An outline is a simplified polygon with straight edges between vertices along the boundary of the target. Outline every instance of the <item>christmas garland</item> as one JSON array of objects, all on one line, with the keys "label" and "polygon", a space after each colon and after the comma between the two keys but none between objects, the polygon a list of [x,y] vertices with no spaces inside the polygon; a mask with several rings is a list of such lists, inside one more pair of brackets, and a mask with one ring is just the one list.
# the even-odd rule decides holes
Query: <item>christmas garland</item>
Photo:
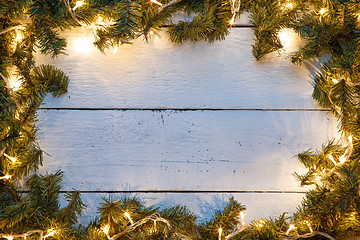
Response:
[{"label": "christmas garland", "polygon": [[[0,0],[0,200],[0,239],[148,239],[331,239],[355,239],[360,233],[360,166],[359,159],[360,121],[359,108],[360,84],[360,2],[356,0],[250,0],[242,2],[238,0],[92,0],[80,1],[58,0]],[[297,65],[309,59],[325,55],[329,56],[313,80],[314,88],[313,97],[323,107],[331,110],[338,120],[340,130],[346,143],[345,147],[332,141],[324,144],[322,149],[314,152],[307,151],[298,155],[298,159],[308,169],[305,174],[295,174],[301,185],[313,185],[294,214],[290,218],[284,214],[275,219],[258,219],[246,225],[243,219],[244,206],[231,198],[227,206],[221,211],[217,211],[212,219],[200,224],[196,224],[196,216],[185,207],[175,206],[161,210],[155,207],[145,207],[137,198],[104,199],[99,208],[100,216],[87,226],[77,225],[78,217],[85,207],[77,190],[66,194],[67,207],[59,208],[59,193],[61,188],[62,172],[44,175],[34,174],[42,162],[42,151],[36,141],[36,112],[47,92],[57,97],[66,92],[69,79],[62,71],[50,65],[35,66],[33,54],[36,49],[53,57],[65,52],[66,42],[58,33],[65,29],[93,24],[97,25],[95,46],[102,52],[141,37],[147,40],[151,33],[163,26],[168,26],[167,32],[171,41],[176,43],[223,40],[239,15],[246,11],[250,13],[250,22],[254,31],[253,55],[259,60],[269,53],[281,50],[283,46],[277,33],[284,28],[292,28],[306,43],[297,51],[291,54],[291,61]],[[171,16],[179,11],[195,15],[191,21],[171,22]],[[22,83],[18,87],[15,81]],[[13,76],[16,71],[16,81]]]}]

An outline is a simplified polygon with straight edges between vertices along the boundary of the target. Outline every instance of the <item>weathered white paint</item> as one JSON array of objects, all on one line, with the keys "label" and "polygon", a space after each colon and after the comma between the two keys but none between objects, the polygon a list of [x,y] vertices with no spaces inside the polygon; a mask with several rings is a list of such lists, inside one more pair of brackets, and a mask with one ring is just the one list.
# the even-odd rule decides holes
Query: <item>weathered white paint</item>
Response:
[{"label": "weathered white paint", "polygon": [[[48,97],[45,102],[47,107],[106,107],[155,108],[159,107],[176,108],[190,107],[201,108],[205,107],[214,108],[318,108],[311,97],[312,87],[309,83],[309,75],[313,74],[314,68],[305,66],[293,66],[284,55],[279,56],[275,53],[259,62],[252,56],[251,47],[253,35],[251,29],[247,28],[231,29],[231,33],[226,40],[210,44],[203,42],[178,45],[169,42],[165,32],[159,32],[159,36],[152,37],[148,43],[139,39],[132,45],[122,45],[115,55],[110,50],[107,55],[103,55],[92,46],[93,36],[91,32],[78,32],[66,34],[69,44],[68,56],[61,56],[54,63],[50,58],[38,57],[37,64],[49,62],[59,67],[69,75],[71,80],[68,94],[58,99]],[[289,44],[289,51],[299,45],[299,41],[292,33],[283,35],[294,41]],[[89,46],[88,52],[79,52],[79,46]]]},{"label": "weathered white paint", "polygon": [[40,111],[41,121],[38,125],[42,131],[39,135],[41,147],[53,157],[45,157],[46,164],[41,171],[54,171],[60,168],[65,170],[64,185],[65,190],[77,189],[82,190],[205,190],[283,190],[296,191],[300,190],[291,173],[301,169],[293,155],[313,147],[317,147],[327,139],[336,136],[336,122],[328,119],[324,112],[315,112],[223,111],[210,111],[180,112],[168,111],[162,112],[138,111],[57,111]]},{"label": "weathered white paint", "polygon": [[[318,148],[329,138],[338,137],[335,120],[330,113],[318,111],[192,111],[187,112],[169,111],[106,111],[40,110],[39,115],[39,140],[42,147],[51,157],[46,156],[40,172],[64,170],[64,190],[75,188],[80,190],[186,190],[303,191],[291,175],[294,171],[302,171],[301,167],[293,156],[310,148]],[[102,55],[93,48],[90,29],[65,34],[69,42],[68,56],[61,56],[55,62],[44,56],[37,56],[38,63],[52,63],[66,72],[71,78],[68,94],[58,99],[46,98],[45,107],[78,108],[246,108],[276,109],[285,108],[299,109],[320,108],[311,98],[312,88],[308,81],[315,71],[317,62],[294,67],[283,55],[272,54],[259,63],[251,56],[252,30],[247,28],[233,29],[226,40],[212,44],[204,43],[189,43],[179,46],[168,42],[165,32],[160,32],[147,43],[138,40],[131,46],[122,45],[116,54]],[[139,193],[147,205],[156,204],[162,208],[176,204],[186,205],[200,216],[201,220],[209,219],[215,209],[222,208],[229,195],[216,193]],[[292,212],[298,204],[303,194],[279,193],[244,193],[233,195],[248,208],[248,219],[276,216],[285,211]],[[89,207],[82,221],[86,221],[94,216],[101,194],[85,193],[84,198]],[[293,50],[301,43],[286,31],[281,35],[288,51]],[[75,48],[76,43],[87,51],[82,52],[80,48]]]}]

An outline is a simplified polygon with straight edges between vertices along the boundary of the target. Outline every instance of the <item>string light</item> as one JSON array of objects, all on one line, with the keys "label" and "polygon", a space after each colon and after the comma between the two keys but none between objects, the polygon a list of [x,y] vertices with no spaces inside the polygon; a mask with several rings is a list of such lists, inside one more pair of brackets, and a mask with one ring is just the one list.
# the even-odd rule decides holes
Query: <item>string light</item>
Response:
[{"label": "string light", "polygon": [[235,15],[234,13],[229,23],[230,25],[234,25],[235,21]]},{"label": "string light", "polygon": [[16,42],[20,42],[23,38],[23,35],[18,31],[16,31],[16,36],[15,40]]},{"label": "string light", "polygon": [[46,237],[54,236],[56,232],[55,230],[50,230],[50,234],[49,232],[48,234],[44,236],[44,239],[48,238]]},{"label": "string light", "polygon": [[9,240],[13,240],[13,236],[5,236],[3,237]]},{"label": "string light", "polygon": [[327,9],[323,8],[319,11],[320,15],[325,15],[323,14],[327,11],[325,10]]},{"label": "string light", "polygon": [[109,225],[105,225],[102,229],[102,230],[108,238],[110,238],[109,234],[110,226]]},{"label": "string light", "polygon": [[134,223],[129,213],[127,212],[124,213],[124,214],[129,220],[132,226]]},{"label": "string light", "polygon": [[332,155],[331,154],[327,157],[335,164],[333,165],[337,165],[337,163],[334,159]]},{"label": "string light", "polygon": [[6,180],[11,178],[11,175],[4,175],[6,176],[2,176],[1,175],[0,180]]},{"label": "string light", "polygon": [[218,239],[221,240],[222,236],[222,231],[224,230],[220,227],[218,230]]},{"label": "string light", "polygon": [[8,159],[14,163],[18,160],[14,157],[9,156],[8,154],[4,153],[4,156],[8,158]]},{"label": "string light", "polygon": [[113,53],[114,54],[116,54],[118,51],[118,46],[116,46],[115,48],[114,46]]},{"label": "string light", "polygon": [[309,221],[306,221],[306,223],[311,233],[313,233],[313,230]]},{"label": "string light", "polygon": [[332,78],[332,82],[336,84],[340,82],[336,79]]},{"label": "string light", "polygon": [[290,225],[287,231],[286,230],[286,235],[288,235],[294,228],[295,227],[294,224],[290,224]]},{"label": "string light", "polygon": [[289,3],[284,7],[287,9],[292,9],[294,5],[292,4],[294,3]]},{"label": "string light", "polygon": [[79,7],[83,6],[84,2],[82,1],[76,1],[75,6],[71,9],[74,11]]},{"label": "string light", "polygon": [[240,213],[240,215],[241,223],[244,228],[245,225],[245,214],[242,210]]},{"label": "string light", "polygon": [[151,0],[149,1],[160,6],[162,6],[164,5],[156,0]]},{"label": "string light", "polygon": [[345,152],[339,159],[341,166],[344,162],[345,164],[346,159],[345,155],[347,154]]}]

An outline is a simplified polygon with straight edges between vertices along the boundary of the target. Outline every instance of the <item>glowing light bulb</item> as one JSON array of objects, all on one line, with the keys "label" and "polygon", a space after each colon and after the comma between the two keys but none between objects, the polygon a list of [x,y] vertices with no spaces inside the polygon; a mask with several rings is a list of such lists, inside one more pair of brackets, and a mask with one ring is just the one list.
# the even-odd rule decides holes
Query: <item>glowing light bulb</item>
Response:
[{"label": "glowing light bulb", "polygon": [[84,2],[82,1],[76,1],[75,6],[71,9],[74,11],[79,7],[83,6]]},{"label": "glowing light bulb", "polygon": [[332,78],[332,80],[331,78],[332,82],[336,84],[340,82],[336,79]]},{"label": "glowing light bulb", "polygon": [[156,0],[151,0],[149,1],[160,6],[164,5]]},{"label": "glowing light bulb", "polygon": [[292,224],[290,224],[290,225],[287,231],[286,230],[286,235],[287,235],[293,230],[295,226]]},{"label": "glowing light bulb", "polygon": [[81,53],[89,53],[93,48],[93,44],[91,38],[79,37],[81,38],[76,39],[74,43],[74,47],[76,52]]},{"label": "glowing light bulb", "polygon": [[315,176],[315,181],[320,181],[321,180],[321,176],[319,175],[315,175],[316,177]]},{"label": "glowing light bulb", "polygon": [[348,137],[348,140],[351,144],[352,142],[352,136],[350,134]]},{"label": "glowing light bulb", "polygon": [[9,240],[13,240],[13,236],[4,236],[5,238]]},{"label": "glowing light bulb", "polygon": [[56,232],[55,230],[50,230],[50,234],[49,232],[48,234],[44,236],[44,239],[51,236],[54,236]]},{"label": "glowing light bulb", "polygon": [[221,240],[222,233],[223,229],[221,228],[219,228],[218,231],[218,237],[219,235],[218,239]]},{"label": "glowing light bulb", "polygon": [[102,23],[103,19],[100,15],[97,20],[97,23],[100,24]]},{"label": "glowing light bulb", "polygon": [[16,42],[20,42],[23,38],[22,34],[18,31],[17,30],[16,34],[17,32],[15,40]]},{"label": "glowing light bulb", "polygon": [[325,10],[327,9],[323,8],[319,11],[320,15],[325,15],[323,14],[327,11]]},{"label": "glowing light bulb", "polygon": [[306,223],[311,233],[313,232],[313,230],[309,221],[306,221]]},{"label": "glowing light bulb", "polygon": [[229,23],[230,25],[234,25],[235,21],[235,15],[234,13]]},{"label": "glowing light bulb", "polygon": [[127,212],[124,213],[124,214],[129,220],[132,226],[132,224],[134,224],[133,220],[131,218],[129,213]]},{"label": "glowing light bulb", "polygon": [[102,230],[108,237],[109,229],[110,231],[110,226],[109,225],[105,225],[102,229]]},{"label": "glowing light bulb", "polygon": [[334,159],[332,155],[329,155],[328,157],[336,166],[337,164],[337,163]]},{"label": "glowing light bulb", "polygon": [[240,213],[240,217],[242,226],[245,226],[245,217],[244,219],[245,215],[245,214],[242,210]]},{"label": "glowing light bulb", "polygon": [[345,153],[339,158],[340,164],[341,164],[345,163],[346,159],[345,157]]},{"label": "glowing light bulb", "polygon": [[154,35],[154,33],[151,29],[149,32],[150,35]]},{"label": "glowing light bulb", "polygon": [[116,54],[118,51],[118,46],[116,46],[115,48],[114,46],[113,53],[114,54]]},{"label": "glowing light bulb", "polygon": [[0,177],[0,180],[4,180],[2,179],[6,180],[11,178],[11,175],[7,175]]},{"label": "glowing light bulb", "polygon": [[294,5],[292,4],[294,3],[288,3],[285,7],[285,8],[290,9],[292,9]]},{"label": "glowing light bulb", "polygon": [[4,153],[4,156],[8,158],[8,159],[14,163],[18,160],[14,157],[9,156],[8,154]]}]

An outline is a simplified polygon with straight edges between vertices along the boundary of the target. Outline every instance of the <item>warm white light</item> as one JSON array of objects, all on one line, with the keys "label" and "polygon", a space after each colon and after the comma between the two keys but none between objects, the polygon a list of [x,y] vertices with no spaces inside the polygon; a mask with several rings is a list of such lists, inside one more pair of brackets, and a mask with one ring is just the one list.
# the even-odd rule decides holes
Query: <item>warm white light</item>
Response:
[{"label": "warm white light", "polygon": [[290,9],[294,8],[293,7],[293,3],[288,3],[285,7],[285,8]]},{"label": "warm white light", "polygon": [[313,232],[313,230],[309,221],[306,221],[306,223],[311,233]]},{"label": "warm white light", "polygon": [[295,226],[292,224],[291,224],[286,232],[286,236],[287,235],[292,231]]},{"label": "warm white light", "polygon": [[110,231],[110,226],[109,225],[105,225],[102,229],[102,230],[108,237],[109,229]]},{"label": "warm white light", "polygon": [[230,25],[234,25],[235,21],[235,14],[234,14],[229,23]]},{"label": "warm white light", "polygon": [[221,240],[222,233],[223,229],[221,228],[218,229],[218,235],[219,233],[218,237],[219,235],[218,239]]},{"label": "warm white light", "polygon": [[23,38],[22,34],[18,31],[15,33],[17,33],[16,36],[15,41],[19,42],[19,40],[20,42]]},{"label": "warm white light", "polygon": [[316,174],[315,181],[317,181],[321,180],[321,176],[317,175]]},{"label": "warm white light", "polygon": [[114,46],[113,53],[114,54],[116,54],[118,51],[118,46],[116,46],[115,48]]},{"label": "warm white light", "polygon": [[162,6],[162,3],[161,3],[156,0],[151,0],[149,1],[160,6]]},{"label": "warm white light", "polygon": [[293,48],[294,49],[298,48],[298,44],[297,35],[293,30],[288,28],[284,28],[279,31],[278,36],[282,45],[284,49],[285,50],[289,50],[290,52]]},{"label": "warm white light", "polygon": [[154,33],[151,29],[149,32],[150,35],[154,35]]},{"label": "warm white light", "polygon": [[18,160],[14,157],[9,156],[8,154],[4,153],[4,156],[8,158],[8,159],[14,163]]},{"label": "warm white light", "polygon": [[124,214],[129,220],[131,224],[135,224],[134,223],[131,217],[130,218],[130,214],[127,212],[124,213]]},{"label": "warm white light", "polygon": [[352,136],[350,134],[348,137],[348,140],[351,144],[352,142]]},{"label": "warm white light", "polygon": [[5,238],[9,240],[13,240],[13,236],[4,236]]},{"label": "warm white light", "polygon": [[21,79],[15,77],[15,78],[13,77],[9,79],[9,83],[11,88],[15,91],[19,90],[22,84],[22,80],[19,80]]},{"label": "warm white light", "polygon": [[329,155],[328,157],[336,166],[337,164],[337,163],[334,159],[332,155]]},{"label": "warm white light", "polygon": [[72,10],[74,11],[79,7],[83,6],[84,2],[82,1],[76,1],[76,3]]},{"label": "warm white light", "polygon": [[90,37],[89,38],[81,37],[79,38],[77,38],[74,43],[75,51],[81,53],[86,53],[90,52],[93,48],[93,43]]},{"label": "warm white light", "polygon": [[319,11],[320,15],[325,15],[323,14],[327,11],[325,10],[327,9],[323,8]]},{"label": "warm white light", "polygon": [[51,232],[44,236],[44,239],[51,236],[55,236],[53,235],[57,232],[55,230],[51,230]]},{"label": "warm white light", "polygon": [[240,217],[242,226],[245,226],[245,214],[242,210],[240,213]]},{"label": "warm white light", "polygon": [[340,163],[341,164],[345,163],[346,160],[345,155],[344,153],[339,159]]},{"label": "warm white light", "polygon": [[336,84],[340,82],[336,79],[332,78],[332,82]]},{"label": "warm white light", "polygon": [[4,178],[4,180],[12,178],[11,177],[11,175],[6,175],[1,177],[0,176],[0,180],[3,180]]}]

